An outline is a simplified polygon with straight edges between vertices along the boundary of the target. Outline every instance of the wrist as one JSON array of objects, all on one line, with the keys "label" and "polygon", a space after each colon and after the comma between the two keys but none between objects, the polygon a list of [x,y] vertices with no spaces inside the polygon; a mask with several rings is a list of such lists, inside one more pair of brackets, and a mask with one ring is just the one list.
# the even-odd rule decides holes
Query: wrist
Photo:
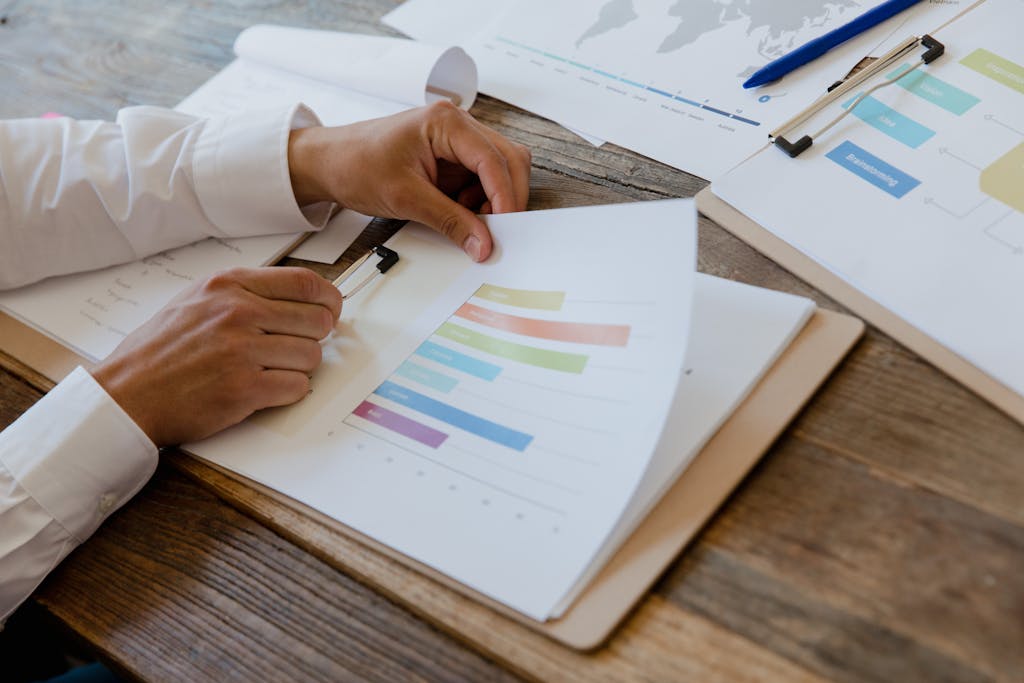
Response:
[{"label": "wrist", "polygon": [[310,127],[292,130],[289,135],[288,152],[289,173],[293,191],[298,206],[304,206],[321,201],[326,201],[331,199],[320,181],[321,173],[322,147],[319,141],[321,127]]},{"label": "wrist", "polygon": [[131,387],[133,376],[131,370],[127,365],[114,358],[105,361],[91,371],[92,377],[115,403],[128,415],[153,443],[159,446],[167,444],[161,442],[157,427],[157,422],[149,410],[138,401],[133,401]]}]

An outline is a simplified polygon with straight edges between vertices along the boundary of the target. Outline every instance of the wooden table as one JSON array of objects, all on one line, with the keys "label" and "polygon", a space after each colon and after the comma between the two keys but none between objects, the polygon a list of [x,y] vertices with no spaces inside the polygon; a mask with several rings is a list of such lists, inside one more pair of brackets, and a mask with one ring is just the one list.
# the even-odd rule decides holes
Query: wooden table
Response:
[{"label": "wooden table", "polygon": [[[655,646],[665,651],[658,669],[634,661],[615,675],[636,680],[1024,681],[1024,429],[876,330],[871,331],[687,552],[666,573],[639,611],[656,608],[667,620]],[[536,651],[497,661],[468,647],[242,514],[167,463],[145,489],[54,572],[35,596],[34,601],[123,672],[147,680],[189,681],[262,680],[516,680],[526,672],[543,670],[559,681],[578,679],[570,657],[552,656],[540,667],[525,665]],[[7,0],[0,4],[0,117],[34,116],[53,110],[81,118],[110,118],[119,107],[141,103],[172,105],[229,62],[234,36],[247,25],[263,22],[387,34],[377,19],[395,3],[388,0],[332,2],[74,2]],[[596,150],[551,123],[483,96],[472,113],[535,151],[531,209],[693,195],[704,182],[611,145]],[[699,266],[705,272],[813,297],[824,307],[839,307],[709,221],[701,219]],[[8,424],[42,395],[28,372],[12,368],[0,374],[0,427]],[[595,657],[615,658],[624,634]]]}]

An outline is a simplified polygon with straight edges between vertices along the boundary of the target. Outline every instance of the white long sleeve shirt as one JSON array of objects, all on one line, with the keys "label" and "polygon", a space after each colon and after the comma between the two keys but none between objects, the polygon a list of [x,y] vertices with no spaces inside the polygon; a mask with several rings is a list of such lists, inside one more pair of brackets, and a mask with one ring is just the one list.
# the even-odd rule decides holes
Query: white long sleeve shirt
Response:
[{"label": "white long sleeve shirt", "polygon": [[[327,222],[330,206],[297,207],[291,185],[286,154],[290,130],[319,123],[307,108],[298,105],[289,110],[253,112],[206,121],[154,106],[122,109],[115,123],[41,119],[0,121],[0,289],[20,286],[49,276],[113,265],[212,236],[233,237],[320,229]],[[79,368],[0,435],[0,626],[55,565],[146,483],[157,465],[157,448],[85,370]]]}]

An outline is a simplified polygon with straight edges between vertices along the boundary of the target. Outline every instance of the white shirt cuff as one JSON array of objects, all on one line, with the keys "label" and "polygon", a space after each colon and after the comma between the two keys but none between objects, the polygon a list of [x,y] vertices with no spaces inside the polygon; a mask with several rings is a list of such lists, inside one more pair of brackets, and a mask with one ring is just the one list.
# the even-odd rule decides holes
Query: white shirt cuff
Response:
[{"label": "white shirt cuff", "polygon": [[246,112],[208,120],[196,144],[193,160],[193,173],[197,195],[201,205],[209,220],[229,237],[237,237],[318,230],[326,225],[334,205],[326,201],[299,209],[294,196],[288,166],[288,143],[291,130],[320,125],[320,121],[307,106],[299,104],[288,110],[270,110]]},{"label": "white shirt cuff", "polygon": [[106,518],[142,488],[155,470],[158,460],[158,450],[145,434],[92,377],[80,366],[4,432],[6,447],[0,454],[0,461],[22,488],[79,542],[86,540]]}]

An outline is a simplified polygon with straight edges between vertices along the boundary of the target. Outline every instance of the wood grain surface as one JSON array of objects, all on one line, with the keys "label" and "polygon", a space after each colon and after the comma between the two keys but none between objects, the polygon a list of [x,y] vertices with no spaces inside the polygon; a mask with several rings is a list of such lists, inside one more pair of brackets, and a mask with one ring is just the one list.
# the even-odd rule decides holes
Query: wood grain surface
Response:
[{"label": "wood grain surface", "polygon": [[[140,494],[49,577],[34,599],[121,671],[139,679],[162,681],[343,680],[502,681],[528,676],[560,681],[573,662],[607,680],[668,681],[1024,681],[1024,429],[876,330],[872,330],[694,544],[673,566],[606,649],[583,656],[553,646],[525,645],[500,662],[473,650],[234,509],[167,463]],[[389,34],[377,19],[396,3],[387,0],[218,2],[0,1],[0,117],[33,117],[51,110],[82,118],[111,118],[119,107],[137,104],[172,105],[228,63],[238,30],[261,22]],[[705,182],[611,145],[596,149],[549,122],[483,96],[472,113],[534,151],[531,209],[694,195]],[[713,274],[808,296],[827,308],[841,308],[705,218],[700,223],[699,269]],[[30,374],[7,361],[0,375],[0,426],[6,426],[42,395]],[[654,621],[659,639],[641,645],[670,653],[671,666],[656,668],[642,657],[624,658],[639,624]],[[396,226],[380,221],[372,228],[378,239]],[[623,226],[623,258],[636,253]],[[341,272],[341,265],[319,267],[324,274]]]}]

